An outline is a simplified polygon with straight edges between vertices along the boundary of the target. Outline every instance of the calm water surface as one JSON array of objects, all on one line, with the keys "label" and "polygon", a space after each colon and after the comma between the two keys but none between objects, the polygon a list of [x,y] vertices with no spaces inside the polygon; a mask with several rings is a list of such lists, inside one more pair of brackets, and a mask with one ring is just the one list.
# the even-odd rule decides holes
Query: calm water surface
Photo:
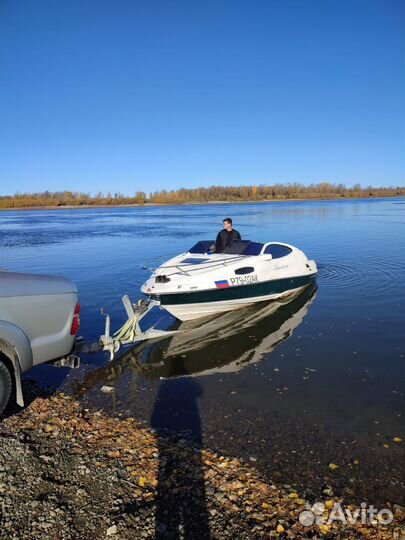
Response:
[{"label": "calm water surface", "polygon": [[[297,246],[318,263],[317,287],[288,303],[257,306],[227,314],[209,322],[181,325],[182,332],[165,341],[145,344],[109,364],[104,353],[86,356],[82,367],[74,372],[41,365],[27,375],[43,384],[53,384],[114,415],[135,416],[149,422],[153,416],[153,427],[172,429],[203,439],[208,446],[250,459],[275,481],[294,483],[317,496],[329,485],[336,493],[374,502],[389,500],[404,503],[404,446],[391,439],[404,436],[405,276],[405,208],[403,199],[211,205],[172,207],[15,211],[0,212],[1,267],[11,270],[64,275],[72,278],[78,285],[82,309],[82,333],[88,341],[96,340],[104,328],[100,307],[112,315],[113,326],[119,328],[126,316],[119,297],[127,293],[135,300],[139,297],[139,288],[149,273],[140,268],[141,264],[152,266],[182,251],[200,239],[214,238],[228,214],[244,238],[261,241],[283,241]],[[162,327],[177,327],[173,318],[159,311],[150,317]],[[183,403],[198,401],[200,414],[198,424],[188,417]],[[103,384],[115,388],[109,395],[100,391]],[[331,472],[329,463],[340,466]],[[156,410],[168,412],[157,416]]]}]

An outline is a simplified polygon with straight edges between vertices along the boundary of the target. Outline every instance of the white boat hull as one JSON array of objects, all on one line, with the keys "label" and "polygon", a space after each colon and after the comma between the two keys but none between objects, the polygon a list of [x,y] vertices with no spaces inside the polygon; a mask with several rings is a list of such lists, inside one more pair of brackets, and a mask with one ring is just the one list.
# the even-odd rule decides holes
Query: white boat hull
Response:
[{"label": "white boat hull", "polygon": [[281,298],[283,298],[303,290],[308,286],[305,286],[296,288],[280,293],[271,294],[257,297],[217,302],[212,302],[171,305],[162,305],[161,307],[181,321],[186,321],[214,315],[220,313],[235,310],[259,302],[275,300]]}]

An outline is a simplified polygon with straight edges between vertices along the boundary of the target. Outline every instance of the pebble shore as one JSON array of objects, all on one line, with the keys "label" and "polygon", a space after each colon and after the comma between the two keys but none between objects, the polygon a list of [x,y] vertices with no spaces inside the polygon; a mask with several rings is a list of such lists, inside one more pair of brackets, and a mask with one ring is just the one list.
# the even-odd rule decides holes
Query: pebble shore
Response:
[{"label": "pebble shore", "polygon": [[[168,434],[164,435],[148,428],[133,418],[126,419],[112,418],[96,410],[87,409],[71,397],[60,394],[50,397],[38,397],[23,411],[3,419],[0,423],[0,538],[9,540],[132,539],[178,538],[193,539],[301,539],[318,538],[347,540],[364,539],[386,540],[391,539],[405,540],[405,509],[400,506],[387,506],[395,518],[390,524],[356,522],[353,526],[336,521],[328,523],[329,513],[337,502],[344,508],[350,508],[341,498],[325,498],[323,511],[314,514],[313,501],[308,501],[290,485],[270,482],[250,463],[197,446],[193,441]],[[315,515],[319,523],[305,526],[299,519],[303,511]]]}]

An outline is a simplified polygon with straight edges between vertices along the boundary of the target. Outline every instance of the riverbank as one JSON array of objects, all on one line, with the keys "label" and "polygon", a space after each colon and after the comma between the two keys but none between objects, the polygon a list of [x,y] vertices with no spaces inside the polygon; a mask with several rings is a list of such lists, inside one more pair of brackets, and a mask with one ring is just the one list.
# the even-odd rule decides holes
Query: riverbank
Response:
[{"label": "riverbank", "polygon": [[207,201],[168,202],[166,203],[138,203],[134,204],[84,205],[39,206],[15,207],[0,207],[0,211],[14,211],[53,210],[89,209],[94,208],[108,208],[155,207],[178,206],[218,205],[231,204],[247,204],[270,203],[306,202],[339,201],[367,200],[378,199],[403,199],[404,195],[393,195],[391,196],[371,197],[367,196],[361,197],[337,197],[315,198],[300,198],[280,199],[258,200],[229,200]]},{"label": "riverbank", "polygon": [[[49,538],[99,540],[103,538],[178,538],[176,531],[180,526],[186,539],[237,539],[275,538],[380,539],[405,538],[405,508],[387,506],[394,514],[393,522],[386,525],[361,523],[360,519],[353,525],[345,525],[338,521],[309,526],[300,523],[299,516],[304,510],[308,519],[312,516],[311,507],[315,501],[307,501],[291,486],[281,481],[277,484],[268,481],[251,463],[200,448],[193,441],[150,430],[134,419],[111,418],[97,411],[84,408],[73,398],[61,394],[51,397],[36,397],[24,411],[4,419],[0,424],[2,443],[0,450],[0,499],[1,507],[0,538],[25,540]],[[346,510],[345,501],[325,495],[325,520],[337,503]]]}]

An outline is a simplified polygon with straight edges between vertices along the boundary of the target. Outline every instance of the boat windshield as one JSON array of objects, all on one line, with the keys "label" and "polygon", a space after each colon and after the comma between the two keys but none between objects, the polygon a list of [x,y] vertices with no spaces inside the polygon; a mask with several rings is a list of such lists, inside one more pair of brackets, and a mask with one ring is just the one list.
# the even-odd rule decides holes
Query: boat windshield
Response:
[{"label": "boat windshield", "polygon": [[[234,240],[230,246],[226,247],[222,253],[225,254],[243,255],[250,256],[259,255],[261,252],[264,245],[263,243],[248,241],[250,240]],[[215,250],[215,240],[204,240],[196,243],[188,252],[192,254],[202,254],[213,253]]]},{"label": "boat windshield", "polygon": [[222,253],[227,254],[237,254],[250,256],[255,255],[259,255],[262,249],[264,244],[256,242],[252,242],[248,240],[236,240],[231,243],[231,245],[225,248]]},{"label": "boat windshield", "polygon": [[204,254],[212,250],[210,248],[215,248],[215,241],[213,240],[204,240],[196,243],[189,251],[189,253],[196,254]]}]

